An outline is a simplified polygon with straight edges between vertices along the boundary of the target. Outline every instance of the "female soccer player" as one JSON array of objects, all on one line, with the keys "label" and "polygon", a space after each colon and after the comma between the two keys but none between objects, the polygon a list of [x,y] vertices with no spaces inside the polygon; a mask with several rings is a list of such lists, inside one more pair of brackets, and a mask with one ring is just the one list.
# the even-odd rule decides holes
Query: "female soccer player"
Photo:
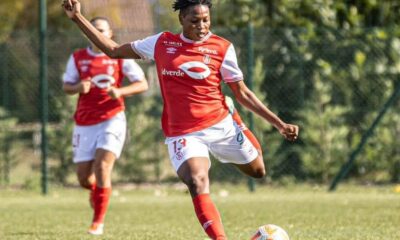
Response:
[{"label": "female soccer player", "polygon": [[221,162],[234,164],[245,174],[257,178],[265,176],[266,172],[262,156],[247,135],[242,132],[240,126],[233,120],[221,90],[221,80],[229,86],[238,102],[270,123],[288,140],[293,141],[297,139],[299,130],[298,126],[285,123],[265,106],[246,86],[243,80],[243,75],[237,64],[237,60],[233,45],[228,41],[210,32],[211,16],[210,17],[211,0],[176,0],[173,5],[174,10],[179,12],[179,20],[182,26],[182,33],[178,34],[167,32],[162,32],[144,39],[120,45],[99,33],[80,12],[80,2],[76,0],[65,0],[63,4],[65,12],[92,41],[110,57],[117,58],[151,59],[155,61],[158,73],[164,104],[162,119],[162,127],[165,135],[172,164],[178,176],[187,186],[192,198],[195,212],[206,234],[212,239],[222,240],[227,238],[218,212],[209,195],[209,170],[210,166],[209,151]]},{"label": "female soccer player", "polygon": [[[89,48],[77,50],[70,56],[63,79],[63,89],[68,95],[79,94],[79,98],[74,118],[76,124],[74,128],[73,139],[74,162],[77,166],[77,174],[79,182],[82,187],[90,190],[90,202],[94,212],[92,223],[88,233],[95,235],[103,235],[104,220],[107,209],[111,191],[111,173],[115,160],[120,156],[124,143],[126,131],[126,124],[123,97],[143,92],[148,89],[147,81],[141,68],[132,60],[112,59],[103,53],[93,43]],[[110,39],[113,35],[108,19],[101,17],[97,17],[90,21],[91,25],[106,38]],[[125,75],[131,83],[126,86],[122,87],[122,81]]]}]

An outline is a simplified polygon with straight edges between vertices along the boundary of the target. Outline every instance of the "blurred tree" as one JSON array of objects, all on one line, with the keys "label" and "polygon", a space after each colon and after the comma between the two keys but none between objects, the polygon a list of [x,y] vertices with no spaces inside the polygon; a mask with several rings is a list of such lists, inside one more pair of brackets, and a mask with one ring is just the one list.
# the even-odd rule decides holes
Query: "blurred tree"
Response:
[{"label": "blurred tree", "polygon": [[74,122],[71,115],[75,110],[78,97],[77,95],[72,96],[68,96],[64,94],[63,97],[59,97],[54,99],[55,105],[58,110],[59,108],[60,118],[57,125],[55,125],[48,130],[49,156],[55,164],[50,165],[50,177],[52,182],[58,183],[64,185],[68,184],[67,180],[69,175],[72,171],[73,163],[72,138],[73,132]]},{"label": "blurred tree", "polygon": [[[23,0],[2,0],[0,3],[0,22],[4,23],[0,25],[0,43],[4,42],[12,32],[14,29],[19,19],[19,14],[23,12],[24,8],[25,1]],[[8,24],[3,24],[6,23]]]}]

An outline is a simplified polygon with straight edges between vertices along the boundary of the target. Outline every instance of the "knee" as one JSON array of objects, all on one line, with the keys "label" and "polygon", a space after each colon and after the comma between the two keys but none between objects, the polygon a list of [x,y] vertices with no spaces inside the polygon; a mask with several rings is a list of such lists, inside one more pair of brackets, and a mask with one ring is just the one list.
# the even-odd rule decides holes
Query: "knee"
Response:
[{"label": "knee", "polygon": [[91,189],[92,185],[91,181],[90,183],[90,178],[86,176],[78,176],[78,181],[81,187],[88,189]]},{"label": "knee", "polygon": [[252,164],[251,176],[255,178],[262,178],[266,176],[266,168],[264,163],[263,158],[261,154],[260,153],[258,157],[254,162],[254,164]]},{"label": "knee", "polygon": [[252,177],[257,178],[262,178],[266,176],[266,169],[264,167],[260,167],[255,169]]},{"label": "knee", "polygon": [[113,162],[104,161],[102,160],[98,160],[100,161],[95,161],[94,167],[94,171],[98,174],[104,174],[111,173],[113,166]]},{"label": "knee", "polygon": [[188,188],[191,193],[200,194],[208,191],[209,185],[209,179],[207,174],[205,173],[199,173],[197,174],[192,174],[185,182]]}]

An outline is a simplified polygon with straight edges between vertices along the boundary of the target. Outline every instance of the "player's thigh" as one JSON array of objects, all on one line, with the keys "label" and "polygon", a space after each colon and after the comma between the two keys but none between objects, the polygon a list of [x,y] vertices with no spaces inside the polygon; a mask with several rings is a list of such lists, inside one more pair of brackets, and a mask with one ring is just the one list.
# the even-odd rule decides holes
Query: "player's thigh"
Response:
[{"label": "player's thigh", "polygon": [[[120,157],[124,145],[126,133],[126,122],[124,113],[119,113],[114,117],[108,120],[100,125],[98,135],[96,141],[96,159],[105,158],[109,159],[111,157],[108,152],[113,153],[116,159]],[[106,152],[100,151],[99,153],[99,148]]]},{"label": "player's thigh", "polygon": [[224,163],[229,163],[233,164],[246,175],[257,178],[262,178],[265,174],[265,168],[263,160],[261,148],[257,140],[250,130],[247,129],[243,131],[236,131],[235,135],[226,137],[219,141],[211,145],[211,151],[214,156],[220,161]]},{"label": "player's thigh", "polygon": [[255,136],[250,130],[246,128],[246,129],[242,131],[243,133],[251,143],[257,150],[262,157],[262,151],[261,146],[258,140]]},{"label": "player's thigh", "polygon": [[96,141],[98,132],[98,128],[96,125],[92,126],[80,126],[76,125],[74,128],[73,133],[72,146],[73,144],[73,162],[77,164],[86,162],[91,161],[94,159],[95,152],[96,148]]},{"label": "player's thigh", "polygon": [[111,151],[99,148],[96,151],[94,163],[94,170],[97,176],[102,174],[105,175],[110,175],[116,160],[116,156],[115,153],[111,152]]},{"label": "player's thigh", "polygon": [[170,137],[166,138],[165,142],[168,148],[169,157],[172,165],[176,172],[178,172],[178,170],[184,162],[185,163],[188,159],[195,158],[202,158],[206,163],[208,167],[210,165],[209,158],[208,147],[206,143],[200,138],[192,134],[185,135],[174,137]]},{"label": "player's thigh", "polygon": [[235,163],[233,163],[240,171],[249,176],[256,178],[260,178],[264,177],[266,173],[265,166],[263,160],[263,158],[261,154],[258,154],[258,155],[255,159],[248,163],[241,164]]},{"label": "player's thigh", "polygon": [[210,144],[210,151],[220,162],[225,163],[230,163],[242,165],[250,163],[258,158],[259,152],[252,142],[250,140],[238,127],[234,125],[235,126],[227,126],[227,128],[234,128],[232,129],[227,129],[227,135],[221,135],[218,140],[214,141]]}]

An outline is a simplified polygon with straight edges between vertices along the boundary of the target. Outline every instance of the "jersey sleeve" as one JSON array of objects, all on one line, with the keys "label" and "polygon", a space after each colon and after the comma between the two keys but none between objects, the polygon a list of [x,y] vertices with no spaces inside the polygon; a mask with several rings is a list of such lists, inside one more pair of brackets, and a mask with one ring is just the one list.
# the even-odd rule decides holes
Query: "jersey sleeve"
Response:
[{"label": "jersey sleeve", "polygon": [[124,59],[123,62],[122,71],[124,75],[128,78],[130,82],[140,81],[144,79],[145,78],[143,70],[141,68],[134,60],[130,59]]},{"label": "jersey sleeve", "polygon": [[80,79],[78,70],[77,69],[73,55],[71,55],[67,63],[66,70],[62,77],[63,83],[74,84],[78,83]]},{"label": "jersey sleeve", "polygon": [[235,82],[243,80],[243,74],[241,70],[238,65],[237,58],[233,45],[231,44],[228,48],[227,52],[226,53],[220,69],[220,72],[224,81],[225,82],[229,83],[230,82]]},{"label": "jersey sleeve", "polygon": [[161,35],[163,33],[159,33],[159,34],[154,35],[141,40],[138,40],[131,43],[131,46],[134,52],[136,52],[142,59],[147,60],[147,59],[154,60],[154,58],[155,46],[157,41]]}]

